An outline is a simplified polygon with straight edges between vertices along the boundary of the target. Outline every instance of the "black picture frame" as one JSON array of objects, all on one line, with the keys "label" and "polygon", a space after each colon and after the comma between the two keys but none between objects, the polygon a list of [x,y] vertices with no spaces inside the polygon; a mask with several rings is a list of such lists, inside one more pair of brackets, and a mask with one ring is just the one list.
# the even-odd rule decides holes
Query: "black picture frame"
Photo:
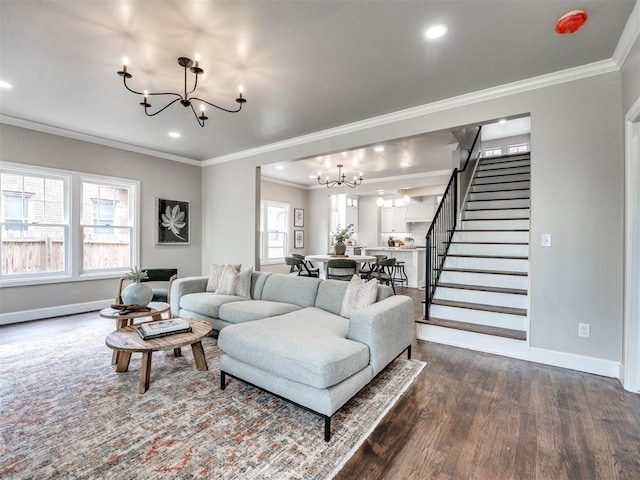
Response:
[{"label": "black picture frame", "polygon": [[294,208],[294,227],[303,227],[304,225],[304,210],[302,209]]},{"label": "black picture frame", "polygon": [[186,245],[190,244],[190,205],[188,201],[184,201],[156,198],[156,243],[159,245]]},{"label": "black picture frame", "polygon": [[302,230],[294,230],[294,248],[299,249],[305,248],[304,247],[304,231]]}]

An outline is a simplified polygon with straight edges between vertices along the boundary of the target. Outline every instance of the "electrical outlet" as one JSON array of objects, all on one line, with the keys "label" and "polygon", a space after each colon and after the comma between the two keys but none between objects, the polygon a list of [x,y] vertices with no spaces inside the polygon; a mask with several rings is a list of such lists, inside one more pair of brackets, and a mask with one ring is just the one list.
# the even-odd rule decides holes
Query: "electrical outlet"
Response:
[{"label": "electrical outlet", "polygon": [[589,338],[590,336],[590,325],[581,323],[579,324],[578,333],[579,337]]},{"label": "electrical outlet", "polygon": [[542,234],[541,237],[541,246],[544,247],[551,247],[552,245],[551,234]]}]

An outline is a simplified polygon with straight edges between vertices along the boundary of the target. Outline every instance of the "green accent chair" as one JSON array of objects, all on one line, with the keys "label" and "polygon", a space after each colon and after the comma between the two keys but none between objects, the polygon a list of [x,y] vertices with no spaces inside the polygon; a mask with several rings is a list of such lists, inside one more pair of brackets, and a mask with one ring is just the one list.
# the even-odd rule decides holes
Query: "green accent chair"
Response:
[{"label": "green accent chair", "polygon": [[312,276],[316,276],[315,277],[319,276],[319,268],[314,266],[312,262],[306,260],[304,255],[296,254],[293,253],[289,255],[292,256],[290,257],[296,258],[302,261],[306,266],[308,270],[308,271],[312,273]]},{"label": "green accent chair", "polygon": [[285,263],[290,266],[289,274],[294,274],[299,276],[318,277],[319,275],[318,269],[315,269],[315,272],[309,269],[303,260],[289,256],[285,258]]},{"label": "green accent chair", "polygon": [[360,276],[363,278],[369,278],[370,274],[374,271],[374,267],[376,263],[387,258],[387,255],[373,255],[377,258],[373,264],[373,265],[369,262],[364,262],[360,269]]},{"label": "green accent chair", "polygon": [[396,295],[393,279],[393,274],[395,269],[396,259],[394,258],[387,258],[379,261],[373,266],[373,271],[367,277],[373,279],[373,278],[377,279],[379,283],[388,285],[392,287],[395,296]]}]

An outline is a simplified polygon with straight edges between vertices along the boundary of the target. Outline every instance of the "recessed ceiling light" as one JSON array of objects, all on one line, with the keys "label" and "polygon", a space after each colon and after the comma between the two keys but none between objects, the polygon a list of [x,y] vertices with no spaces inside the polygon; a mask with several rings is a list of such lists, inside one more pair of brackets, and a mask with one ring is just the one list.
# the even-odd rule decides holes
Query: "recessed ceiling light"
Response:
[{"label": "recessed ceiling light", "polygon": [[312,179],[316,179],[319,175],[318,176],[314,175],[309,175],[309,178]]},{"label": "recessed ceiling light", "polygon": [[408,167],[409,165],[409,163],[407,162],[401,162],[400,166],[404,168]]},{"label": "recessed ceiling light", "polygon": [[12,85],[7,82],[0,80],[0,88],[7,89],[12,89],[13,87]]},{"label": "recessed ceiling light", "polygon": [[284,166],[282,165],[276,165],[276,167],[275,168],[279,170],[283,170],[284,168]]},{"label": "recessed ceiling light", "polygon": [[506,123],[508,121],[505,119],[500,119],[499,121],[499,125],[500,123],[501,125]]},{"label": "recessed ceiling light", "polygon": [[446,25],[442,24],[439,24],[428,27],[424,34],[427,39],[435,39],[439,38],[443,36],[447,33],[448,29]]},{"label": "recessed ceiling light", "polygon": [[375,152],[383,152],[385,150],[384,146],[376,146],[374,149]]},{"label": "recessed ceiling light", "polygon": [[173,131],[168,133],[168,135],[172,138],[180,138],[181,136],[182,135],[178,132]]}]

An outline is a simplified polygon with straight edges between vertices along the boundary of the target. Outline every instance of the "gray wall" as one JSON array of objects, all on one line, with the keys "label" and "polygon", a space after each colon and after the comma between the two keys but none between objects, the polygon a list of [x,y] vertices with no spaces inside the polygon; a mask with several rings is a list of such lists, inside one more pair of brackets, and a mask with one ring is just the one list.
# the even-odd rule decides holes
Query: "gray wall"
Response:
[{"label": "gray wall", "polygon": [[[58,136],[12,126],[0,123],[0,160],[18,163],[122,177],[140,181],[141,208],[140,229],[140,265],[145,267],[162,266],[178,268],[180,276],[200,274],[202,229],[200,219],[202,214],[201,203],[201,167],[195,166]],[[0,313],[15,312],[96,301],[113,298],[116,286],[116,279],[87,280],[86,281],[15,287],[4,287],[0,289]],[[155,197],[189,201],[191,213],[191,244],[184,246],[155,246]]]},{"label": "gray wall", "polygon": [[[249,158],[205,167],[203,182],[205,205],[203,266],[211,262],[251,262],[254,250],[253,220],[255,213],[251,191],[242,191],[233,185],[253,185],[255,166],[290,159],[302,158],[411,135],[457,127],[503,117],[530,113],[532,150],[531,293],[530,300],[531,346],[618,361],[622,358],[622,254],[623,160],[621,90],[620,71],[511,95],[339,135],[285,148]],[[548,250],[539,247],[540,233],[552,233],[554,246]],[[577,337],[578,322],[591,324],[591,337],[587,339]],[[310,196],[308,211],[321,216],[327,207],[315,207],[315,191]],[[320,216],[312,221],[320,229],[329,224]],[[309,248],[322,248],[322,244],[312,244]],[[224,204],[226,208],[213,208],[217,203]]]}]

